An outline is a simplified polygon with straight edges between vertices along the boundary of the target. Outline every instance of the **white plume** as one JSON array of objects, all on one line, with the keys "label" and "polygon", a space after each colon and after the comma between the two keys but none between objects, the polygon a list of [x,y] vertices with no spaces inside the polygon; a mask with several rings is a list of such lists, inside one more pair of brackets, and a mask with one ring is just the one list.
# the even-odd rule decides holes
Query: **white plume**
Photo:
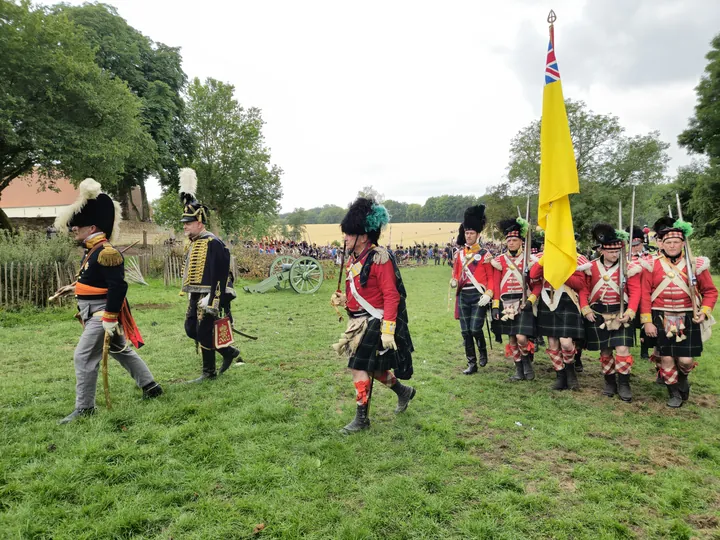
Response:
[{"label": "white plume", "polygon": [[79,188],[80,196],[85,200],[91,199],[95,199],[102,191],[102,187],[100,183],[95,180],[91,178],[87,178],[80,183]]},{"label": "white plume", "polygon": [[179,172],[179,192],[182,194],[187,194],[193,197],[195,196],[197,188],[197,176],[195,171],[191,168],[182,168]]}]

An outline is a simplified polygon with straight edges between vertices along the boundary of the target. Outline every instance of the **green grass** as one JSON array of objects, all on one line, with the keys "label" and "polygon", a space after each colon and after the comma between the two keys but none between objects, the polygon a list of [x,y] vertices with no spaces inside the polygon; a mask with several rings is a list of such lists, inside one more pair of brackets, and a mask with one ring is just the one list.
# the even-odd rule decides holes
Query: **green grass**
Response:
[{"label": "green grass", "polygon": [[446,305],[448,268],[405,268],[415,355],[417,395],[404,415],[394,416],[395,395],[378,384],[374,390],[370,430],[348,438],[337,433],[354,415],[354,389],[343,362],[329,348],[343,330],[327,301],[335,284],[327,282],[314,297],[276,290],[264,295],[242,295],[235,303],[237,326],[260,336],[258,341],[240,343],[248,365],[233,367],[225,376],[204,385],[178,384],[200,374],[200,361],[182,327],[186,299],[154,280],[149,287],[132,286],[128,295],[147,344],[140,352],[167,393],[158,400],[144,402],[128,375],[111,359],[110,374],[113,410],[106,411],[99,386],[99,415],[61,427],[55,422],[72,410],[74,395],[73,350],[80,332],[70,309],[0,313],[0,538],[334,538],[347,539],[486,538],[491,539],[540,538],[720,538],[720,417],[718,413],[720,337],[714,336],[692,377],[691,403],[678,410],[667,409],[665,390],[655,385],[649,364],[638,360],[634,369],[632,405],[602,397],[599,363],[587,360],[580,393],[550,393],[550,364],[544,354],[537,355],[538,380],[527,383],[506,383],[512,369],[496,343],[489,365],[474,377],[463,376],[464,359],[458,325]]}]

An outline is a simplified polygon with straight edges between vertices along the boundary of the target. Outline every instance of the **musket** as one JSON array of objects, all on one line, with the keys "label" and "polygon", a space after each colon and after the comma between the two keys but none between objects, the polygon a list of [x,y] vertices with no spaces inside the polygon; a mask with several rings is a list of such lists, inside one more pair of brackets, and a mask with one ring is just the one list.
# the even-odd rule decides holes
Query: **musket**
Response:
[{"label": "musket", "polygon": [[[689,238],[685,235],[684,245],[685,253],[686,270],[690,287],[690,293],[692,304],[693,314],[693,318],[698,317],[698,310],[696,290],[697,290],[697,277],[695,271],[695,266],[692,262],[693,260],[690,249]],[[676,192],[676,198],[678,217],[679,221],[684,221],[679,196]]]},{"label": "musket", "polygon": [[[342,280],[345,275],[345,264],[346,248],[346,244],[344,241],[341,257],[341,262],[339,270],[338,281],[337,285],[336,292],[342,294],[341,287]],[[343,322],[343,316],[338,306],[339,305],[332,304],[335,310],[338,317],[338,322]]]},{"label": "musket", "polygon": [[627,255],[627,263],[629,264],[632,260],[633,231],[634,224],[635,202],[635,194],[636,196],[635,186],[633,186],[632,197],[631,215],[630,219],[629,230],[629,247]]},{"label": "musket", "polygon": [[[620,317],[622,317],[625,311],[624,300],[624,295],[626,284],[626,269],[625,243],[621,241],[621,251],[619,259],[619,273],[618,277],[620,310]],[[622,201],[619,201],[619,205],[618,226],[620,231],[622,231]]]},{"label": "musket", "polygon": [[524,253],[523,258],[523,286],[522,297],[520,307],[524,308],[527,297],[527,292],[529,285],[529,266],[531,253],[532,231],[530,224],[530,196],[527,196],[526,211],[527,231],[525,239]]}]

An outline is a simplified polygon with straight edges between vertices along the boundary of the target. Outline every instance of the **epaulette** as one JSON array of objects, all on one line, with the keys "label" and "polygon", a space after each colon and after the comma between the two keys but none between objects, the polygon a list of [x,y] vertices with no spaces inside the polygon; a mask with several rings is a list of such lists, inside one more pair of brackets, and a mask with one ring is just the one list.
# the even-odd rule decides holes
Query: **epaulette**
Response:
[{"label": "epaulette", "polygon": [[577,266],[576,271],[585,272],[591,268],[592,264],[591,262],[587,262]]},{"label": "epaulette", "polygon": [[490,262],[491,265],[496,269],[500,271],[502,271],[503,270],[502,265],[497,258],[493,258]]},{"label": "epaulette", "polygon": [[695,272],[697,276],[702,272],[710,268],[710,262],[709,258],[701,256],[696,257],[695,266],[696,267]]},{"label": "epaulette", "polygon": [[482,262],[485,263],[491,263],[493,259],[493,257],[492,255],[489,251],[485,251]]},{"label": "epaulette", "polygon": [[377,264],[382,264],[387,263],[390,259],[389,253],[386,248],[380,246],[374,247],[373,262]]},{"label": "epaulette", "polygon": [[650,259],[642,258],[639,260],[639,264],[646,270],[650,272],[653,272],[654,265],[654,261],[658,259],[655,257]]},{"label": "epaulette", "polygon": [[539,260],[537,256],[533,254],[531,254],[528,261],[528,269],[532,268],[538,261]]},{"label": "epaulette", "polygon": [[643,268],[640,263],[631,263],[628,267],[627,273],[627,277],[629,278],[641,273]]},{"label": "epaulette", "polygon": [[123,257],[121,253],[109,243],[105,243],[102,249],[98,255],[98,263],[103,266],[108,267],[120,266],[123,262]]}]

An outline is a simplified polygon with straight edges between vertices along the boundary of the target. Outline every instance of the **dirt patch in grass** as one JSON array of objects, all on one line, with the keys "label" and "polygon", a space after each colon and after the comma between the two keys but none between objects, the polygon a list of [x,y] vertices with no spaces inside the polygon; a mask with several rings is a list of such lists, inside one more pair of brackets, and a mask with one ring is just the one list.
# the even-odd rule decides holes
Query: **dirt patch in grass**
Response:
[{"label": "dirt patch in grass", "polygon": [[131,308],[137,310],[144,309],[168,309],[172,307],[172,305],[168,303],[142,303],[138,304],[134,304]]}]

